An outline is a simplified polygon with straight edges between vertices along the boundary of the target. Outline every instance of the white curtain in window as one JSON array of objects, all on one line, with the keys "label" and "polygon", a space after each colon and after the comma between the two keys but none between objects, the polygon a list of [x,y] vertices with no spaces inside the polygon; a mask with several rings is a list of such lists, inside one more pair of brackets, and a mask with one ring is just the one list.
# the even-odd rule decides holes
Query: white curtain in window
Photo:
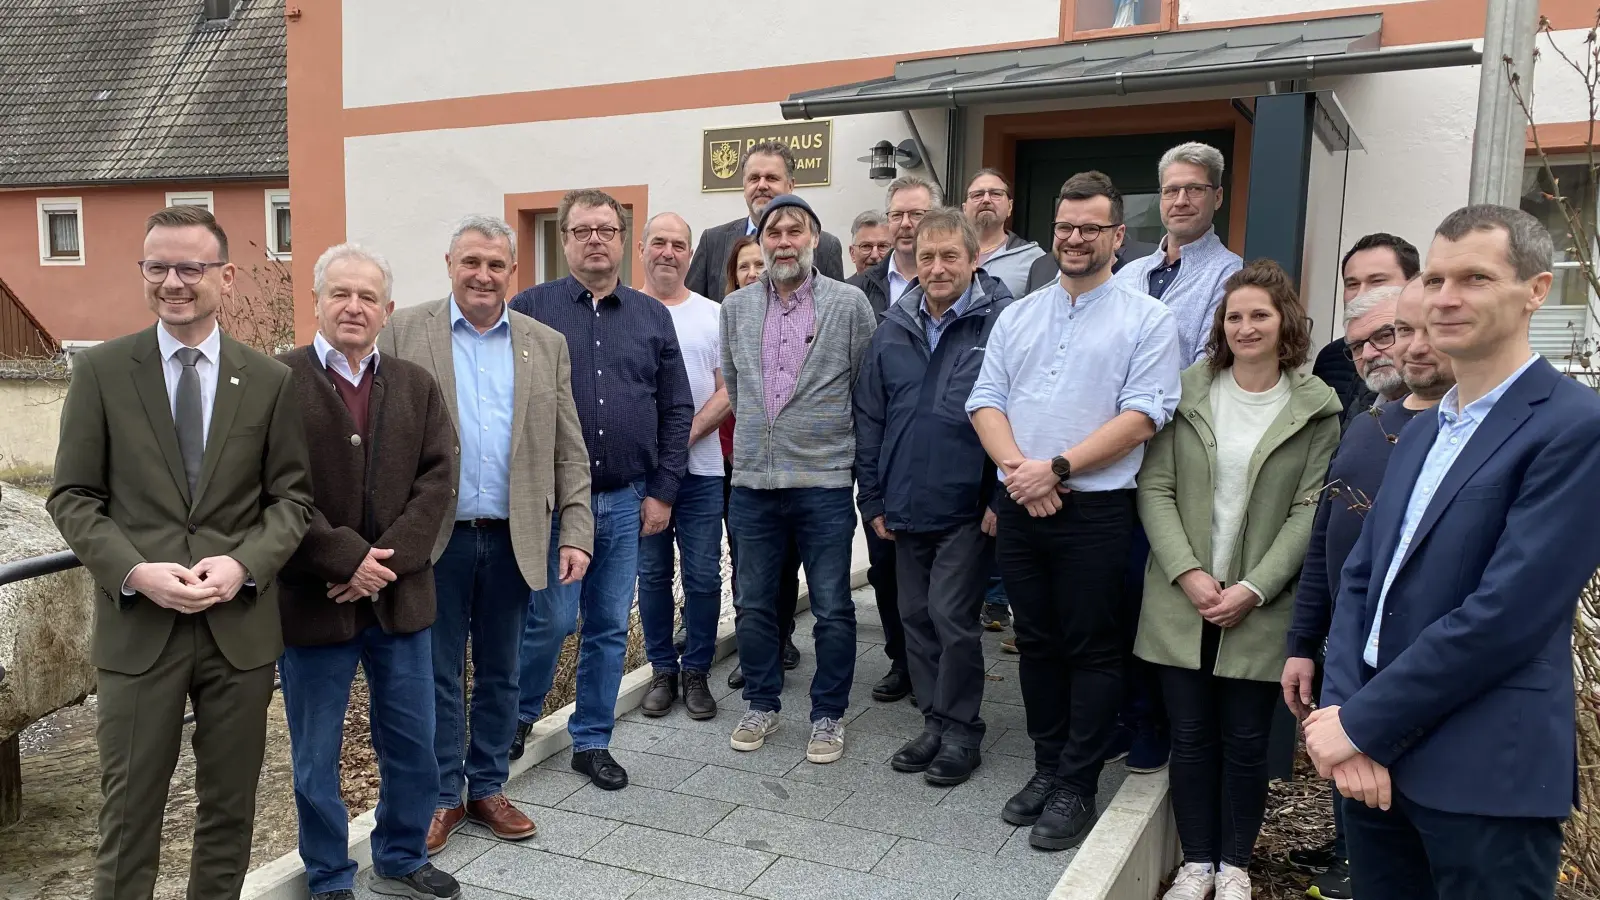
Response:
[{"label": "white curtain in window", "polygon": [[1140,0],[1117,0],[1116,10],[1114,19],[1113,27],[1128,27],[1138,24],[1138,9]]},{"label": "white curtain in window", "polygon": [[78,218],[75,212],[49,212],[48,217],[51,256],[62,257],[76,257],[79,253]]},{"label": "white curtain in window", "polygon": [[276,235],[276,252],[283,253],[291,252],[291,218],[289,206],[277,205],[274,209],[274,219]]}]

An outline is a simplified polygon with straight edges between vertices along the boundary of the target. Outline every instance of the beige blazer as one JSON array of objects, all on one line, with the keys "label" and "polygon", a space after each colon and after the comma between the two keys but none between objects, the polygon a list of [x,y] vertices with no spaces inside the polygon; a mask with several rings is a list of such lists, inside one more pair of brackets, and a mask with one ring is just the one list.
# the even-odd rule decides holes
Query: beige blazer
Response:
[{"label": "beige blazer", "polygon": [[[509,468],[509,524],[518,567],[531,590],[546,588],[552,514],[560,515],[560,543],[592,554],[594,525],[590,504],[588,456],[571,390],[570,360],[564,336],[530,317],[509,310],[514,366],[512,441]],[[379,352],[414,362],[433,374],[441,387],[453,426],[459,435],[460,422],[450,326],[450,297],[397,311],[378,339]],[[432,554],[435,563],[443,553],[453,529],[460,472],[459,441],[455,442],[449,508]]]}]

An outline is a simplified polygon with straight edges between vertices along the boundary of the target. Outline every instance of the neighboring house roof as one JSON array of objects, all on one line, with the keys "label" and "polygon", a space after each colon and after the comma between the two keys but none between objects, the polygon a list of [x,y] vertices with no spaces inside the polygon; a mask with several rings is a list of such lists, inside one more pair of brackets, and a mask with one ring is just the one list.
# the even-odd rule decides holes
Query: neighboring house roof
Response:
[{"label": "neighboring house roof", "polygon": [[59,343],[2,280],[0,280],[0,360],[51,358],[60,352],[61,348]]},{"label": "neighboring house roof", "polygon": [[0,121],[0,186],[34,186],[171,180],[219,180],[282,177],[287,173],[286,39],[283,0],[236,0],[227,21],[206,21],[204,0],[0,0]]}]

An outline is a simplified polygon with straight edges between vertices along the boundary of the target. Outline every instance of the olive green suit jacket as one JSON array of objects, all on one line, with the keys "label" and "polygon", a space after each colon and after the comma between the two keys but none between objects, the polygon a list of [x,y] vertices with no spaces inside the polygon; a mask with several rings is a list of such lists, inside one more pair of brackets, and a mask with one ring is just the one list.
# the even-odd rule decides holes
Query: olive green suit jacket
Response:
[{"label": "olive green suit jacket", "polygon": [[74,356],[72,380],[63,407],[54,485],[47,507],[64,539],[90,572],[96,584],[91,660],[96,667],[134,676],[149,670],[165,646],[178,614],[139,594],[124,595],[121,589],[133,567],[144,562],[175,562],[189,567],[209,556],[226,555],[242,563],[254,584],[202,613],[218,647],[235,669],[252,669],[272,663],[283,651],[275,577],[306,534],[313,506],[307,449],[289,368],[222,334],[216,393],[196,495],[190,498],[163,373],[155,327],[97,345]]}]

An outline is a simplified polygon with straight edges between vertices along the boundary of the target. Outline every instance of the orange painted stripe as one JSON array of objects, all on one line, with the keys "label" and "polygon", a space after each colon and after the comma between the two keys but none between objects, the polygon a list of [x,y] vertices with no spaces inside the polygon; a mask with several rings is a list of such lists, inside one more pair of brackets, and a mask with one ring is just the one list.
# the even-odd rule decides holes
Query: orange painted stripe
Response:
[{"label": "orange painted stripe", "polygon": [[312,289],[314,261],[326,248],[346,240],[346,210],[342,94],[342,2],[301,4],[299,17],[288,20],[288,138],[294,254],[292,270],[296,299],[296,336],[299,343],[309,342],[316,331]]},{"label": "orange painted stripe", "polygon": [[1536,155],[1541,150],[1548,155],[1586,153],[1593,139],[1600,138],[1600,124],[1584,120],[1568,122],[1549,122],[1527,127],[1526,149],[1529,155]]}]

